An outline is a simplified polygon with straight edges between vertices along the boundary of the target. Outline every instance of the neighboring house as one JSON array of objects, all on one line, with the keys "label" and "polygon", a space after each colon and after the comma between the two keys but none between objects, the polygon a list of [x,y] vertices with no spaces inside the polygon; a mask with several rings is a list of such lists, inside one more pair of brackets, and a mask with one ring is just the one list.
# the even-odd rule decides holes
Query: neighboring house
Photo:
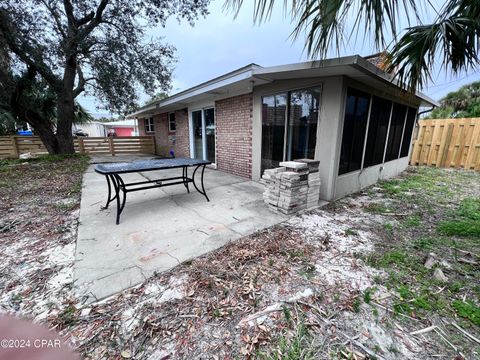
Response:
[{"label": "neighboring house", "polygon": [[383,179],[396,175],[407,168],[413,130],[419,107],[438,105],[435,101],[420,93],[413,95],[400,88],[390,76],[365,58],[357,55],[320,61],[270,67],[251,64],[164,99],[148,104],[128,116],[138,118],[140,134],[152,134],[156,136],[157,153],[167,156],[171,149],[177,157],[191,157],[209,159],[217,169],[254,180],[259,180],[264,169],[278,166],[280,161],[301,158],[312,158],[320,160],[320,172],[322,181],[320,198],[326,200],[336,199]]},{"label": "neighboring house", "polygon": [[106,133],[104,123],[95,121],[90,121],[85,123],[79,124],[73,124],[72,130],[74,131],[80,129],[87,133],[90,137],[105,137]]},{"label": "neighboring house", "polygon": [[133,119],[128,120],[122,120],[110,122],[106,122],[92,121],[86,123],[73,125],[73,130],[80,129],[87,133],[88,133],[89,137],[106,137],[109,131],[114,131],[117,136],[138,136],[139,132],[138,131],[137,121]]},{"label": "neighboring house", "polygon": [[122,120],[110,122],[103,123],[105,127],[107,133],[113,131],[114,131],[117,136],[138,136],[139,134],[137,125],[137,121],[133,119],[129,120]]}]

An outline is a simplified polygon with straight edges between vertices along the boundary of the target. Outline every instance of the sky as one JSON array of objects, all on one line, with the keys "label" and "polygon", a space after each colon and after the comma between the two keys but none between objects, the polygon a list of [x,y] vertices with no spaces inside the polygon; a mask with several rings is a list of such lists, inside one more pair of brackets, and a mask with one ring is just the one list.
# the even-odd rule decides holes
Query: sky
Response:
[{"label": "sky", "polygon": [[[267,66],[279,65],[310,60],[304,50],[304,38],[293,40],[290,36],[293,26],[289,18],[284,16],[282,6],[283,1],[278,1],[279,5],[275,8],[270,20],[259,25],[253,24],[253,1],[246,1],[237,17],[222,9],[223,0],[213,0],[209,7],[210,14],[197,20],[194,27],[185,22],[178,23],[174,18],[169,19],[166,26],[149,30],[148,36],[163,37],[165,42],[177,47],[175,55],[177,60],[173,75],[171,95],[203,82],[251,63]],[[421,91],[437,100],[467,83],[480,80],[480,73],[462,73],[455,77],[444,71],[435,71],[434,81]],[[339,55],[368,55],[376,52],[372,43],[362,38],[357,39],[353,38]],[[94,97],[82,96],[78,100],[94,117],[109,116],[104,110],[99,109]],[[141,103],[149,99],[148,95],[141,93]]]}]

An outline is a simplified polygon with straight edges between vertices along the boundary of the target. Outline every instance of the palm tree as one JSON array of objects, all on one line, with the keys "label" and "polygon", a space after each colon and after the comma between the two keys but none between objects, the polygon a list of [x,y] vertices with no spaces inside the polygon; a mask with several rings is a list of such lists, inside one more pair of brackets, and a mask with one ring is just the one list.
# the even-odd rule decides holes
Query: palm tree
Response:
[{"label": "palm tree", "polygon": [[[437,11],[430,0],[283,0],[283,7],[295,24],[292,33],[294,40],[306,33],[306,42],[305,47],[309,57],[323,59],[333,45],[338,52],[353,33],[372,36],[376,50],[386,51],[386,70],[392,73],[411,90],[421,87],[431,78],[431,72],[436,62],[443,68],[449,70],[454,74],[476,68],[480,62],[478,55],[480,35],[480,0],[446,0],[442,8]],[[255,0],[254,11],[255,22],[265,22],[271,15],[276,0]],[[237,13],[242,8],[243,0],[225,0],[224,7]],[[426,24],[421,23],[421,13],[436,14],[433,22]],[[413,25],[405,29],[399,28],[403,18]],[[353,26],[348,26],[353,18],[355,20]],[[393,41],[386,41],[391,37]],[[349,33],[345,30],[351,28]]]}]

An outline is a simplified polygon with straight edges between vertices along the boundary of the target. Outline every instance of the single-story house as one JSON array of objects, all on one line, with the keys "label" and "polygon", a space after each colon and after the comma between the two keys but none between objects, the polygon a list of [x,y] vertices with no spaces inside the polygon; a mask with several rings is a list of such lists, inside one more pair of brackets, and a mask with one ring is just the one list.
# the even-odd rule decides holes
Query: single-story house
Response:
[{"label": "single-story house", "polygon": [[114,132],[118,136],[138,136],[138,130],[137,121],[134,119],[129,119],[127,120],[121,120],[109,122],[90,121],[85,123],[79,124],[73,124],[72,130],[81,130],[87,133],[91,137],[106,137],[109,132]]},{"label": "single-story house", "polygon": [[126,120],[119,120],[111,122],[105,122],[104,125],[106,133],[113,132],[118,136],[138,136],[139,134],[138,130],[137,121],[133,119],[128,119]]},{"label": "single-story house", "polygon": [[412,135],[419,107],[439,105],[423,93],[409,94],[388,74],[375,65],[376,57],[366,58],[356,55],[319,61],[269,67],[251,64],[203,83],[164,99],[147,104],[128,116],[138,119],[140,135],[149,134],[155,135],[158,155],[168,156],[171,150],[175,156],[208,159],[220,170],[254,180],[259,181],[263,170],[277,166],[281,161],[308,158],[320,160],[321,190],[320,198],[327,201],[339,198],[386,178],[399,174],[408,166]]}]

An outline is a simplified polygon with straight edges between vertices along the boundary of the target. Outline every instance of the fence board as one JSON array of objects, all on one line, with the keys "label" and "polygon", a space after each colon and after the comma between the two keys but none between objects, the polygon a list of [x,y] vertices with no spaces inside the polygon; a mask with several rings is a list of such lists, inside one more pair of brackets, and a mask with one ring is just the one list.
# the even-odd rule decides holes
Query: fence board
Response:
[{"label": "fence board", "polygon": [[463,118],[461,119],[429,119],[419,120],[411,154],[410,165],[424,165],[449,168],[459,168],[480,170],[480,118]]},{"label": "fence board", "polygon": [[[99,137],[90,137],[74,139],[74,148],[76,152],[86,154],[110,154],[113,156],[116,154],[134,154],[138,153],[149,154],[155,154],[155,141],[154,136],[139,136],[135,137],[115,137],[111,138]],[[47,151],[41,140],[38,136],[2,136],[0,139],[0,158],[17,158],[20,154],[30,152],[34,154],[42,153],[46,153]]]}]

